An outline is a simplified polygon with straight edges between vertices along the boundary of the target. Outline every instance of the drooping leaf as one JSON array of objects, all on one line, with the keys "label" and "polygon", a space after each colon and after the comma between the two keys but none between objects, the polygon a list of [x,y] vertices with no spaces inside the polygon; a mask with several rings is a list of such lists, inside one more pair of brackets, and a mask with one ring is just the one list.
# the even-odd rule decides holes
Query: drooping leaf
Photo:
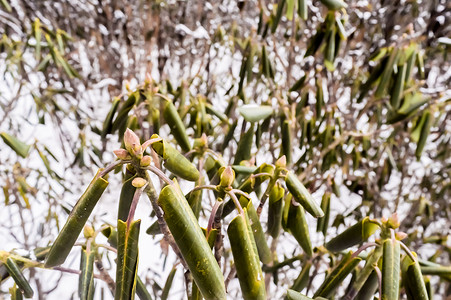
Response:
[{"label": "drooping leaf", "polygon": [[266,300],[266,295],[265,284],[263,274],[260,265],[257,249],[247,213],[245,208],[244,213],[240,214],[231,221],[227,230],[227,232],[230,242],[235,265],[237,271],[237,275],[239,280],[243,298],[246,299],[259,300],[257,299]]},{"label": "drooping leaf", "polygon": [[381,299],[387,300],[392,299],[398,299],[399,295],[399,289],[400,267],[400,245],[398,241],[393,239],[386,239],[383,244],[382,270],[382,292]]},{"label": "drooping leaf", "polygon": [[246,104],[248,105],[244,105],[239,108],[239,112],[247,122],[258,122],[267,118],[271,115],[273,114],[273,108],[270,106],[264,105],[250,104]]},{"label": "drooping leaf", "polygon": [[[152,146],[156,153],[162,157],[164,161],[164,166],[170,171],[176,175],[184,179],[191,181],[195,181],[199,179],[200,174],[196,167],[184,156],[167,142],[165,140],[161,140],[161,141],[153,143]],[[151,138],[154,139],[159,138],[158,134],[153,134]]]},{"label": "drooping leaf", "polygon": [[85,192],[80,198],[72,210],[70,215],[63,228],[54,242],[46,259],[45,266],[47,267],[51,267],[59,265],[63,263],[67,257],[74,244],[85,224],[88,218],[98,201],[108,185],[108,181],[100,176],[99,178],[100,169],[97,174],[91,182]]},{"label": "drooping leaf", "polygon": [[140,225],[141,220],[132,221],[129,225],[121,220],[118,220],[118,226],[117,230],[118,234],[118,243],[117,252],[118,256],[117,260],[116,277],[115,300],[133,300],[135,295],[138,263],[138,245]]},{"label": "drooping leaf", "polygon": [[324,216],[324,213],[308,191],[293,172],[289,171],[285,179],[286,185],[289,191],[293,196],[295,200],[301,204],[306,211],[316,218]]},{"label": "drooping leaf", "polygon": [[94,287],[93,276],[93,272],[95,255],[95,251],[87,251],[86,249],[82,249],[80,264],[80,268],[81,272],[79,276],[79,296],[81,300],[89,300],[91,295],[93,295]]},{"label": "drooping leaf", "polygon": [[187,152],[191,149],[191,145],[184,125],[182,120],[177,110],[172,102],[168,100],[164,99],[163,102],[163,116],[166,122],[169,126],[172,134],[183,151]]},{"label": "drooping leaf", "polygon": [[341,251],[346,249],[350,247],[361,243],[367,240],[379,227],[378,222],[372,221],[369,217],[365,217],[365,218],[352,226],[348,228],[340,234],[336,236],[325,245],[328,250],[335,252]]},{"label": "drooping leaf", "polygon": [[23,274],[20,268],[12,258],[8,257],[6,260],[5,264],[4,264],[10,276],[12,277],[19,288],[23,293],[26,299],[27,298],[32,298],[34,293],[28,281]]},{"label": "drooping leaf", "polygon": [[164,217],[178,247],[189,268],[195,282],[205,299],[225,299],[226,297],[223,275],[217,263],[201,229],[187,201],[181,192],[177,182],[163,188],[158,199],[158,203],[164,212]]},{"label": "drooping leaf", "polygon": [[22,157],[25,158],[27,157],[30,150],[31,146],[26,144],[15,137],[10,135],[5,132],[1,132],[0,135],[4,142],[15,152]]}]

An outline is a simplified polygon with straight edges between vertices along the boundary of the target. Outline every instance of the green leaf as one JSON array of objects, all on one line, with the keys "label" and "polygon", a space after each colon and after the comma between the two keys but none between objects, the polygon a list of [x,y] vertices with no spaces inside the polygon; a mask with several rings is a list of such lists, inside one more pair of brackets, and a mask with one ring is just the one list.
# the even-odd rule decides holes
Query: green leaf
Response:
[{"label": "green leaf", "polygon": [[10,135],[5,132],[1,132],[0,135],[4,142],[13,150],[19,155],[23,157],[24,158],[26,158],[30,150],[31,146],[24,143],[19,140],[15,137]]},{"label": "green leaf", "polygon": [[63,263],[67,257],[70,251],[83,228],[89,216],[103,193],[108,185],[108,181],[100,176],[99,178],[100,169],[97,174],[91,182],[85,192],[80,198],[72,210],[70,215],[63,228],[54,242],[46,259],[45,266],[47,267],[51,267],[59,265]]},{"label": "green leaf", "polygon": [[432,113],[428,110],[424,113],[424,120],[421,128],[421,132],[419,136],[419,141],[418,139],[417,147],[415,153],[417,159],[419,160],[427,141],[427,137],[429,136],[430,128],[433,122],[433,117]]},{"label": "green leaf", "polygon": [[293,283],[292,287],[291,285],[291,290],[297,291],[299,292],[303,290],[307,285],[309,281],[310,275],[310,270],[312,266],[312,260],[307,260],[303,265],[300,273]]},{"label": "green leaf", "polygon": [[16,284],[13,284],[15,285],[11,288],[9,290],[11,298],[11,300],[22,300],[23,298],[23,297],[22,293],[20,289],[18,289]]},{"label": "green leaf", "polygon": [[158,202],[164,213],[164,217],[178,247],[189,268],[195,282],[205,299],[225,299],[226,297],[223,275],[217,263],[201,229],[187,201],[183,195],[177,182],[176,181],[172,184],[164,187],[161,191]]},{"label": "green leaf", "polygon": [[313,299],[306,296],[294,290],[290,289],[288,289],[287,294],[287,299],[290,300],[313,300]]},{"label": "green leaf", "polygon": [[172,134],[176,140],[178,144],[184,152],[187,152],[191,149],[191,145],[184,125],[182,120],[173,103],[169,100],[163,99],[163,116],[166,122],[169,126]]},{"label": "green leaf", "polygon": [[116,279],[115,300],[126,300],[130,299],[133,300],[135,295],[137,271],[138,265],[138,245],[140,225],[141,220],[134,221],[129,225],[121,220],[118,220],[118,235],[117,260]]},{"label": "green leaf", "polygon": [[12,258],[8,257],[6,260],[5,264],[4,264],[9,274],[14,280],[14,281],[23,293],[26,299],[27,298],[32,298],[34,293],[29,283],[23,274],[20,268]]},{"label": "green leaf", "polygon": [[111,106],[110,110],[107,115],[103,123],[102,134],[101,132],[101,137],[105,139],[106,135],[112,133],[113,123],[113,119],[116,112],[119,106],[120,100],[120,98],[115,98],[112,103]]},{"label": "green leaf", "polygon": [[[429,300],[428,294],[419,263],[417,261],[413,261],[407,254],[403,259],[401,263],[402,283],[405,289],[408,300]],[[416,255],[414,252],[413,254],[415,257]]]},{"label": "green leaf", "polygon": [[321,0],[321,3],[326,6],[329,10],[338,10],[342,8],[347,8],[348,6],[346,3],[341,0]]},{"label": "green leaf", "polygon": [[[374,272],[374,267],[377,266],[379,260],[382,255],[383,247],[378,245],[368,257],[367,257],[365,265],[357,275],[356,279],[347,294],[350,295],[356,295],[357,293],[361,294],[361,298],[365,296],[360,292],[367,283]],[[367,287],[371,296],[370,299],[373,299],[372,296],[375,293],[371,293],[373,290],[369,287],[373,286],[371,284]]]},{"label": "green leaf", "polygon": [[313,255],[313,251],[309,233],[308,226],[305,216],[305,212],[303,207],[296,203],[298,205],[294,205],[291,200],[288,204],[287,202],[286,205],[290,205],[288,212],[288,216],[286,222],[286,227],[288,230],[298,242],[302,248],[309,257]]},{"label": "green leaf", "polygon": [[125,179],[126,179],[122,186],[119,200],[118,213],[118,219],[123,221],[126,222],[128,217],[130,208],[136,189],[132,184],[133,179],[135,179],[137,175],[132,173],[127,167],[125,173],[126,171]]},{"label": "green leaf", "polygon": [[400,267],[400,246],[399,241],[390,239],[386,239],[383,244],[382,272],[382,294],[381,299],[384,300],[398,299],[399,295],[399,289]]},{"label": "green leaf", "polygon": [[[168,169],[171,172],[180,177],[189,181],[195,181],[199,179],[200,174],[196,167],[184,156],[177,150],[164,140],[153,143],[152,146],[156,153],[162,157],[164,161],[164,167]],[[154,139],[159,138],[158,134],[153,134],[151,138]]]},{"label": "green leaf", "polygon": [[325,245],[327,249],[334,252],[338,252],[346,249],[350,247],[361,243],[367,240],[379,227],[379,226],[376,222],[371,220],[369,217],[365,217],[365,218],[352,226],[348,228],[343,232],[335,237],[331,240]]},{"label": "green leaf", "polygon": [[279,182],[276,182],[275,186],[270,192],[269,196],[268,213],[267,230],[268,234],[274,238],[278,237],[280,232],[282,221],[283,199],[285,191]]},{"label": "green leaf", "polygon": [[93,295],[94,290],[93,275],[93,271],[95,255],[94,251],[87,252],[86,249],[82,249],[80,264],[80,268],[81,272],[79,278],[79,296],[81,300],[86,300],[91,299],[89,295]]},{"label": "green leaf", "polygon": [[258,122],[267,118],[273,114],[273,108],[270,106],[264,105],[250,104],[246,104],[248,105],[244,105],[239,108],[239,112],[247,122]]},{"label": "green leaf", "polygon": [[[314,297],[320,297],[330,298],[334,293],[334,292],[338,287],[352,271],[359,263],[362,259],[358,257],[352,257],[352,252],[348,252],[338,264],[331,272],[326,278],[317,291],[315,292]],[[392,299],[398,299],[396,298],[389,298]]]},{"label": "green leaf", "polygon": [[162,294],[160,299],[163,300],[167,300],[169,295],[170,287],[171,289],[173,281],[176,271],[177,271],[176,267],[173,267],[169,274],[167,278],[163,289]]},{"label": "green leaf", "polygon": [[285,181],[289,192],[293,195],[294,199],[303,206],[306,211],[316,218],[323,217],[324,213],[308,191],[293,172],[289,171],[287,174]]},{"label": "green leaf", "polygon": [[386,64],[385,65],[379,84],[374,94],[376,98],[378,98],[382,97],[388,85],[394,69],[395,64],[396,64],[399,57],[399,49],[397,48],[393,48],[388,60]]},{"label": "green leaf", "polygon": [[253,145],[254,129],[254,123],[251,123],[251,125],[247,132],[243,135],[241,139],[238,143],[238,146],[235,155],[234,164],[236,165],[240,163],[241,161],[245,160],[249,160],[251,157],[251,150]]},{"label": "green leaf", "polygon": [[227,232],[230,242],[235,265],[242,293],[243,299],[262,300],[266,300],[266,294],[264,278],[261,268],[255,242],[250,223],[246,210],[244,208],[244,214],[240,214],[231,221],[227,230]]},{"label": "green leaf", "polygon": [[137,275],[136,288],[136,293],[140,299],[141,300],[152,300],[152,298],[145,285],[141,279]]}]

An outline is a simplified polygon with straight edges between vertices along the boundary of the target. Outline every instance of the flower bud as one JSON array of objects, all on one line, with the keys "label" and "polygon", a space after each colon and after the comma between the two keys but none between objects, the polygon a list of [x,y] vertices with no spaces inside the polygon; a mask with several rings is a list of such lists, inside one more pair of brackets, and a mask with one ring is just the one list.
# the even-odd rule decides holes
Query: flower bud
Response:
[{"label": "flower bud", "polygon": [[142,150],[141,144],[139,138],[133,131],[128,128],[127,128],[125,133],[124,136],[124,143],[127,150],[132,156],[136,156],[138,158],[142,158],[143,151]]},{"label": "flower bud", "polygon": [[222,173],[220,177],[220,186],[224,187],[228,187],[231,186],[235,178],[235,173],[232,168],[233,167],[227,166]]},{"label": "flower bud", "polygon": [[114,150],[113,152],[117,157],[118,158],[122,160],[127,160],[131,159],[131,156],[130,156],[128,151],[124,149],[116,149],[118,150]]},{"label": "flower bud", "polygon": [[152,158],[151,160],[151,156],[147,155],[143,157],[140,162],[140,166],[142,167],[146,167],[150,165]]},{"label": "flower bud", "polygon": [[282,156],[277,160],[275,164],[276,168],[285,168],[286,166],[286,156],[284,155]]},{"label": "flower bud", "polygon": [[92,226],[88,225],[85,225],[84,229],[83,230],[83,234],[85,238],[89,238],[94,236],[95,232]]},{"label": "flower bud", "polygon": [[203,148],[207,146],[208,144],[207,136],[206,136],[204,132],[201,137],[194,140],[193,148]]},{"label": "flower bud", "polygon": [[146,185],[147,181],[143,178],[139,177],[135,177],[137,178],[133,179],[132,184],[135,188],[141,188]]}]

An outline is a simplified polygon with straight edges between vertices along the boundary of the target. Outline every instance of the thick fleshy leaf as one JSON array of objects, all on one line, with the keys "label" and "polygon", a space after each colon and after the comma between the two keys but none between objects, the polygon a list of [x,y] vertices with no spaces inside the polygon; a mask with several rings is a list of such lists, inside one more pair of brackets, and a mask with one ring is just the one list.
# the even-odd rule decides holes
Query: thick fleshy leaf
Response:
[{"label": "thick fleshy leaf", "polygon": [[244,209],[244,214],[240,214],[231,221],[227,230],[227,232],[230,242],[235,265],[242,293],[243,299],[262,300],[266,299],[265,283],[261,268],[257,250],[249,219],[247,215],[246,209]]},{"label": "thick fleshy leaf", "polygon": [[341,0],[321,0],[321,3],[325,5],[329,10],[338,10],[342,8],[346,8],[347,6],[347,4]]},{"label": "thick fleshy leaf", "polygon": [[34,293],[28,281],[23,274],[20,268],[12,258],[8,257],[6,260],[5,264],[4,264],[9,274],[14,280],[14,281],[22,292],[26,298],[32,298]]},{"label": "thick fleshy leaf", "polygon": [[251,123],[251,125],[247,132],[243,135],[238,143],[238,146],[236,151],[235,156],[234,164],[236,165],[240,163],[241,161],[245,160],[249,160],[251,157],[251,150],[253,145],[254,131],[254,123]]},{"label": "thick fleshy leaf", "polygon": [[172,102],[164,99],[162,104],[163,106],[163,116],[166,122],[169,126],[172,134],[176,140],[178,144],[182,149],[185,153],[191,149],[191,145],[184,125],[182,120],[177,110]]},{"label": "thick fleshy leaf", "polygon": [[315,201],[312,196],[305,187],[299,180],[293,172],[289,171],[287,174],[285,181],[286,181],[286,185],[289,191],[293,196],[296,201],[301,204],[306,211],[316,218],[323,217],[324,213],[319,206]]},{"label": "thick fleshy leaf", "polygon": [[381,299],[398,299],[399,295],[399,289],[400,267],[400,243],[396,240],[388,239],[383,242],[382,272],[382,294]]},{"label": "thick fleshy leaf", "polygon": [[246,104],[248,105],[244,105],[239,108],[239,112],[247,122],[257,122],[263,120],[267,118],[273,113],[273,109],[271,106],[252,104]]},{"label": "thick fleshy leaf", "polygon": [[330,273],[326,278],[314,295],[314,297],[321,297],[330,298],[338,287],[359,263],[362,259],[358,257],[352,257],[352,252],[348,252],[338,264]]},{"label": "thick fleshy leaf", "polygon": [[365,218],[352,226],[348,228],[343,232],[335,237],[331,240],[325,245],[327,249],[334,252],[338,252],[346,249],[350,247],[361,243],[367,240],[379,227],[379,226],[376,222],[371,220],[369,217],[365,217]]},{"label": "thick fleshy leaf", "polygon": [[[195,181],[199,179],[200,174],[196,167],[184,156],[167,142],[163,140],[153,143],[152,146],[156,153],[162,157],[164,161],[164,167],[168,169],[169,171],[182,178],[191,181]],[[153,134],[151,138],[154,139],[159,138],[159,135]]]},{"label": "thick fleshy leaf", "polygon": [[282,223],[283,199],[285,191],[283,187],[277,182],[274,187],[270,192],[269,197],[268,219],[267,224],[268,229],[267,230],[268,234],[275,238],[279,235]]},{"label": "thick fleshy leaf", "polygon": [[[374,266],[376,266],[382,255],[383,247],[377,246],[369,255],[366,260],[365,266],[362,269],[357,275],[356,279],[352,285],[352,287],[348,290],[347,295],[349,295],[351,299],[357,294],[361,294],[361,297],[365,297],[363,292],[360,292],[370,279],[369,278],[374,271]],[[373,290],[369,287],[368,287],[370,294]]]},{"label": "thick fleshy leaf", "polygon": [[129,228],[123,220],[118,220],[118,243],[117,252],[118,258],[117,258],[116,281],[115,300],[133,300],[135,295],[138,260],[138,245],[140,225],[141,220],[137,220],[130,223]]},{"label": "thick fleshy leaf", "polygon": [[118,211],[118,219],[124,221],[124,222],[127,220],[132,202],[136,189],[132,184],[132,181],[136,178],[136,174],[133,174],[130,170],[126,169],[125,174],[125,180],[122,186],[119,200]]},{"label": "thick fleshy leaf", "polygon": [[102,130],[101,135],[102,138],[105,138],[108,133],[109,135],[112,131],[113,123],[113,119],[116,112],[119,106],[120,100],[120,98],[115,98],[112,103],[111,106],[110,110],[107,115],[104,121]]},{"label": "thick fleshy leaf", "polygon": [[108,181],[100,176],[99,178],[100,169],[97,174],[91,182],[84,194],[80,198],[72,210],[67,221],[52,246],[46,259],[45,266],[50,267],[56,266],[62,264],[65,260],[79,235],[92,211],[108,185]]},{"label": "thick fleshy leaf", "polygon": [[398,48],[393,48],[393,49],[386,64],[385,65],[384,70],[382,74],[380,79],[379,84],[374,94],[376,98],[378,98],[382,97],[389,83],[395,64],[396,64],[399,57],[400,52]]},{"label": "thick fleshy leaf", "polygon": [[419,263],[417,261],[413,261],[407,254],[403,259],[401,265],[402,281],[408,300],[429,300],[428,294]]},{"label": "thick fleshy leaf", "polygon": [[7,145],[19,155],[24,158],[27,157],[31,147],[31,145],[28,145],[15,137],[10,135],[5,132],[0,132],[0,136]]},{"label": "thick fleshy leaf", "polygon": [[291,288],[291,290],[297,291],[299,292],[303,290],[307,285],[309,281],[309,278],[310,270],[312,266],[312,260],[308,260],[303,264],[301,272],[295,280]]},{"label": "thick fleshy leaf", "polygon": [[187,201],[183,195],[176,181],[174,183],[163,188],[158,199],[158,203],[164,212],[164,217],[178,247],[189,268],[195,282],[205,299],[225,299],[226,297],[223,275],[217,263],[201,229]]},{"label": "thick fleshy leaf", "polygon": [[95,254],[94,250],[87,252],[86,249],[82,249],[81,257],[80,262],[80,268],[81,272],[79,278],[79,296],[81,300],[86,300],[90,299],[90,295],[93,295],[94,290],[93,273]]},{"label": "thick fleshy leaf", "polygon": [[320,206],[323,211],[325,214],[322,218],[318,218],[317,225],[317,232],[322,232],[325,237],[326,237],[328,227],[329,227],[330,206],[331,194],[329,191],[326,191],[323,196],[322,199],[321,204]]},{"label": "thick fleshy leaf", "polygon": [[305,212],[303,207],[296,203],[298,205],[294,205],[291,201],[285,205],[290,205],[288,213],[288,217],[286,221],[286,227],[288,230],[298,242],[299,244],[308,256],[312,256],[313,252],[308,226],[305,216]]},{"label": "thick fleshy leaf", "polygon": [[375,271],[373,271],[360,289],[354,299],[357,300],[373,300],[374,296],[377,291],[379,286],[378,277]]}]

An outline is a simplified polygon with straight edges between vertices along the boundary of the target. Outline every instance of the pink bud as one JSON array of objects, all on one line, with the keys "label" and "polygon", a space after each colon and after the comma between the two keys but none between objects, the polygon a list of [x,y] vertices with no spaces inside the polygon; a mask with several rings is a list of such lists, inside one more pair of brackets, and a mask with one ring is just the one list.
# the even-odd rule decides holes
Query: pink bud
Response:
[{"label": "pink bud", "polygon": [[122,160],[126,160],[131,159],[131,157],[128,152],[127,150],[123,149],[116,149],[118,150],[114,150],[113,152],[117,157],[118,158]]},{"label": "pink bud", "polygon": [[131,130],[128,127],[124,135],[124,143],[127,150],[131,155],[136,156],[141,159],[143,153],[139,137]]}]

